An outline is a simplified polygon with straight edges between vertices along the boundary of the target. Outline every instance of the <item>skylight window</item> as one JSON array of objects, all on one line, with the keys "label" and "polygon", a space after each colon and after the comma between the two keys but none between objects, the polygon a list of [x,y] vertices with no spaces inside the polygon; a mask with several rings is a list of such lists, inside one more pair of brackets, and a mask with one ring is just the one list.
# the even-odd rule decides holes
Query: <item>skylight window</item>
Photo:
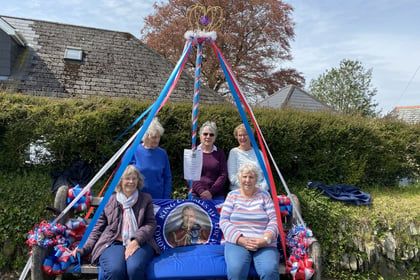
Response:
[{"label": "skylight window", "polygon": [[70,60],[82,61],[83,55],[83,51],[81,48],[71,47],[67,47],[65,51],[65,53],[64,58]]}]

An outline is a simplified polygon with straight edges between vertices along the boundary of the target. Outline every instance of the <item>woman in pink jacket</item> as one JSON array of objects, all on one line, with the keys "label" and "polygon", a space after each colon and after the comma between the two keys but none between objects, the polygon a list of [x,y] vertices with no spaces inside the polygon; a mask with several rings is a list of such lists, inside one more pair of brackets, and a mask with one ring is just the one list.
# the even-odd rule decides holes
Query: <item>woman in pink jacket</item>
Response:
[{"label": "woman in pink jacket", "polygon": [[92,263],[100,266],[104,273],[105,279],[145,279],[145,271],[148,264],[151,261],[155,254],[159,254],[159,249],[153,238],[156,227],[156,221],[154,216],[152,199],[149,194],[140,192],[143,186],[143,178],[140,173],[134,165],[128,165],[117,186],[116,191],[109,200],[83,248],[73,252],[80,252],[81,256],[89,256]]}]

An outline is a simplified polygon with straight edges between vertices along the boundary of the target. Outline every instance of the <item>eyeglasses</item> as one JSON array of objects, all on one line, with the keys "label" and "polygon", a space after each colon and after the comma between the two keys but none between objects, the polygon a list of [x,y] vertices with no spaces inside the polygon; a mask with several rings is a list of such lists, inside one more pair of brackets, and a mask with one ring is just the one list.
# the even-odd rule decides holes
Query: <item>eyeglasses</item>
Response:
[{"label": "eyeglasses", "polygon": [[209,133],[205,132],[204,131],[203,136],[208,136],[212,137],[216,135],[213,133]]},{"label": "eyeglasses", "polygon": [[126,181],[137,181],[140,180],[136,177],[124,177],[122,178]]}]

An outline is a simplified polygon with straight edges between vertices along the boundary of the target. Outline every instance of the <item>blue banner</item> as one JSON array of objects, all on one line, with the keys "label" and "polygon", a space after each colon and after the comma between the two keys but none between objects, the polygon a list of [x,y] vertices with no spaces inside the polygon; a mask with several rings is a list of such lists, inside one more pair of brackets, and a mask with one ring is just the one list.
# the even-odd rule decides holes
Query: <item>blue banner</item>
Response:
[{"label": "blue banner", "polygon": [[154,210],[157,223],[157,227],[154,238],[162,251],[171,248],[191,245],[204,244],[221,244],[222,232],[219,225],[220,212],[224,201],[210,200],[202,200],[186,199],[182,200],[162,199],[153,199]]}]

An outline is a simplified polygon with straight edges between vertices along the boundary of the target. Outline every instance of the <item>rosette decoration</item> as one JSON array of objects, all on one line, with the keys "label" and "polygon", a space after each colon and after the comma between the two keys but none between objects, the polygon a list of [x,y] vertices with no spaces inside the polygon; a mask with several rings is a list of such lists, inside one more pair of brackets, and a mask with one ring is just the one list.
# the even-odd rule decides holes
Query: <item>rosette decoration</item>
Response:
[{"label": "rosette decoration", "polygon": [[292,216],[292,207],[291,200],[288,196],[284,195],[279,195],[278,198],[279,203],[280,207],[281,216],[284,217],[289,216],[287,217]]},{"label": "rosette decoration", "polygon": [[44,220],[39,225],[35,225],[33,229],[28,234],[26,243],[31,247],[35,244],[44,248],[58,244],[63,244],[65,241],[60,237],[65,233],[66,227],[58,223],[50,223]]},{"label": "rosette decoration", "polygon": [[287,237],[287,242],[288,246],[291,250],[290,256],[286,262],[286,272],[292,275],[293,280],[309,280],[313,276],[314,272],[313,265],[313,261],[307,253],[307,249],[310,244],[309,237],[313,237],[312,231],[308,228],[304,226],[300,225],[296,225],[291,229],[289,231]]},{"label": "rosette decoration", "polygon": [[62,245],[58,245],[54,247],[54,249],[51,255],[46,257],[43,264],[43,269],[46,274],[51,275],[58,275],[66,271],[73,263],[77,262],[77,261],[72,255],[72,251],[68,248]]},{"label": "rosette decoration", "polygon": [[86,221],[82,218],[78,217],[80,218],[69,220],[66,224],[67,230],[66,228],[65,234],[66,238],[70,239],[72,243],[77,242],[81,240],[86,230],[87,225]]},{"label": "rosette decoration", "polygon": [[34,229],[29,232],[26,243],[30,246],[37,245],[45,248],[50,246],[54,246],[51,254],[44,259],[43,266],[44,272],[49,275],[57,275],[66,271],[70,266],[70,265],[78,261],[72,256],[72,250],[75,246],[75,244],[81,240],[86,229],[86,221],[80,217],[78,218],[69,220],[65,225],[50,223],[43,221],[38,225],[35,226]]},{"label": "rosette decoration", "polygon": [[[72,208],[78,211],[83,211],[87,209],[91,205],[92,195],[90,191],[88,191],[74,204]],[[76,187],[69,188],[67,196],[67,204],[69,204],[82,192],[82,188],[78,185],[74,186]]]}]

